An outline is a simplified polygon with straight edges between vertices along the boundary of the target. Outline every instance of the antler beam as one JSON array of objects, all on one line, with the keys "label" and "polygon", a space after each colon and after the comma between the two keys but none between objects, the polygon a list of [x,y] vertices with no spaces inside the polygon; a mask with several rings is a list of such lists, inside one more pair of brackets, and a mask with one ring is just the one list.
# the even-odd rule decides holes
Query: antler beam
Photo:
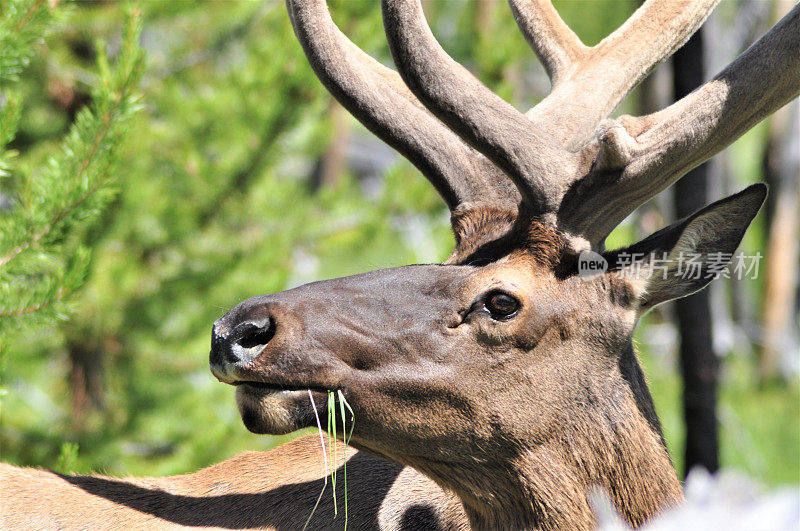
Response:
[{"label": "antler beam", "polygon": [[573,192],[584,199],[578,201],[563,200],[559,220],[563,229],[582,235],[593,242],[602,242],[609,232],[640,204],[669,186],[688,171],[718,153],[756,124],[800,94],[800,4],[773,28],[712,80],[664,110],[642,117],[623,116],[618,119],[604,121],[598,133],[598,145],[588,149],[599,150],[594,169]]},{"label": "antler beam", "polygon": [[420,0],[383,0],[384,26],[395,63],[406,84],[425,106],[463,139],[493,162],[513,180],[529,207],[536,213],[554,212],[563,191],[561,178],[565,167],[577,167],[577,156],[565,150],[517,110],[491,91],[448,55],[437,42],[426,22]]},{"label": "antler beam", "polygon": [[371,131],[407,158],[428,178],[445,200],[451,210],[466,202],[504,204],[516,209],[519,197],[511,184],[491,162],[468,146],[427,110],[407,88],[397,73],[376,61],[353,44],[334,23],[324,0],[287,0],[287,6],[295,32],[316,74],[338,101]]}]

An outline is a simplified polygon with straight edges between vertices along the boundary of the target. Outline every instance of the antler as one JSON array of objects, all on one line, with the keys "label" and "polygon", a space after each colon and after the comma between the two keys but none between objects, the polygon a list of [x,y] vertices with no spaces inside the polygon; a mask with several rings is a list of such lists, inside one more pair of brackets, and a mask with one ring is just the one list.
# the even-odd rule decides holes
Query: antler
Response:
[{"label": "antler", "polygon": [[[593,170],[565,197],[559,217],[561,227],[570,232],[583,235],[592,243],[602,242],[611,230],[638,206],[673,183],[688,171],[722,150],[756,124],[800,94],[800,5],[798,5],[766,34],[714,78],[695,91],[663,110],[643,117],[623,116],[615,120],[607,120],[600,125],[595,146],[588,148],[597,151]],[[568,199],[570,195],[579,196],[579,200]]]},{"label": "antler", "polygon": [[462,141],[428,111],[407,88],[396,72],[384,66],[362,51],[347,38],[334,23],[324,0],[287,0],[287,6],[295,32],[316,74],[337,100],[371,131],[411,161],[431,182],[452,210],[465,202],[502,204],[515,210],[519,197],[513,187],[496,167]]},{"label": "antler", "polygon": [[512,12],[517,23],[526,40],[539,58],[552,82],[554,87],[558,86],[586,56],[589,48],[584,45],[576,34],[566,25],[550,2],[543,0],[509,0]]},{"label": "antler", "polygon": [[[322,0],[287,0],[296,32],[322,82],[365,125],[407,157],[432,181],[452,209],[465,202],[516,204],[521,196],[526,213],[565,232],[573,248],[601,248],[607,234],[630,212],[800,93],[800,6],[796,8],[756,44],[705,86],[668,108],[648,116],[604,120],[631,89],[659,63],[681,46],[703,23],[719,0],[647,1],[622,26],[594,47],[585,47],[546,0],[508,0],[521,31],[544,64],[554,86],[550,95],[524,115],[483,85],[440,47],[426,23],[420,0],[382,0],[384,25],[392,54],[402,79],[363,53],[336,29]],[[520,194],[513,190],[498,168],[513,182]]]},{"label": "antler", "polygon": [[619,28],[593,47],[586,47],[561,19],[548,0],[509,0],[515,18],[522,32],[534,50],[544,63],[553,83],[552,93],[526,114],[529,119],[544,129],[551,130],[568,149],[577,149],[593,137],[598,124],[612,112],[622,100],[655,66],[680,48],[703,23],[720,0],[648,0]]},{"label": "antler", "polygon": [[382,0],[384,25],[391,52],[399,72],[410,89],[427,108],[467,142],[503,170],[514,182],[530,208],[539,213],[554,212],[563,191],[552,188],[561,174],[557,166],[565,163],[574,166],[577,159],[518,111],[486,87],[464,68],[447,55],[432,35],[425,19],[420,0]]}]

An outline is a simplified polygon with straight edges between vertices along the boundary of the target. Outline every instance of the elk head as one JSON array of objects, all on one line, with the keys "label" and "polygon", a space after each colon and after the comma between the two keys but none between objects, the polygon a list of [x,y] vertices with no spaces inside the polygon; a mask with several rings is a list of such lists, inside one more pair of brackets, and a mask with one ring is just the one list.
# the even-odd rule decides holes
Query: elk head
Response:
[{"label": "elk head", "polygon": [[[593,48],[585,47],[546,1],[510,0],[517,23],[553,80],[552,94],[524,115],[487,89],[441,49],[427,27],[419,0],[383,0],[383,16],[389,44],[400,75],[371,59],[348,40],[333,23],[323,0],[286,0],[295,31],[317,75],[337,99],[367,127],[413,162],[438,190],[451,209],[456,248],[445,264],[408,266],[308,284],[292,290],[245,300],[214,324],[210,367],[220,381],[237,385],[237,402],[246,427],[257,433],[284,433],[315,425],[315,413],[323,414],[326,391],[341,390],[356,414],[351,445],[414,467],[459,494],[475,526],[584,526],[592,522],[585,491],[593,482],[606,486],[622,514],[634,525],[682,498],[647,388],[630,342],[637,317],[655,305],[703,288],[714,276],[704,264],[693,278],[677,275],[678,253],[695,253],[706,264],[715,253],[732,254],[765,197],[765,186],[755,185],[666,228],[626,250],[636,261],[624,262],[620,251],[604,252],[604,238],[630,212],[797,95],[800,85],[800,7],[711,81],[676,104],[649,116],[606,119],[619,102],[655,65],[681,46],[706,18],[717,1],[645,2],[628,22]],[[577,274],[578,255],[583,251],[602,253],[609,270],[590,279]],[[668,257],[659,274],[650,274],[662,256]]]}]

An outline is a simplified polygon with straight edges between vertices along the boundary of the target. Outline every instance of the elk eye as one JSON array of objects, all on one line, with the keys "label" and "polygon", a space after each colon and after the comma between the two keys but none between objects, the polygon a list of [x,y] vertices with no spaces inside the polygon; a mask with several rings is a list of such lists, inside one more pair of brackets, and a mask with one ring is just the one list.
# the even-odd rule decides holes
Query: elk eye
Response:
[{"label": "elk eye", "polygon": [[484,305],[493,318],[505,318],[511,316],[519,309],[520,303],[516,298],[502,291],[493,291],[488,294],[485,299]]}]

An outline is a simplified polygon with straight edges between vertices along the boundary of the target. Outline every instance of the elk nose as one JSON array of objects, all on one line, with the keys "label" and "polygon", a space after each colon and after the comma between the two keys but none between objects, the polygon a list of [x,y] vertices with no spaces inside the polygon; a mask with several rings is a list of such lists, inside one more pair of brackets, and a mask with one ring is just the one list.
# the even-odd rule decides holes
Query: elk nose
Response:
[{"label": "elk nose", "polygon": [[275,326],[273,321],[269,316],[262,319],[252,319],[239,323],[226,335],[220,331],[217,323],[212,330],[212,339],[210,360],[213,365],[222,365],[227,364],[246,365],[252,362],[263,350],[275,334]]}]

